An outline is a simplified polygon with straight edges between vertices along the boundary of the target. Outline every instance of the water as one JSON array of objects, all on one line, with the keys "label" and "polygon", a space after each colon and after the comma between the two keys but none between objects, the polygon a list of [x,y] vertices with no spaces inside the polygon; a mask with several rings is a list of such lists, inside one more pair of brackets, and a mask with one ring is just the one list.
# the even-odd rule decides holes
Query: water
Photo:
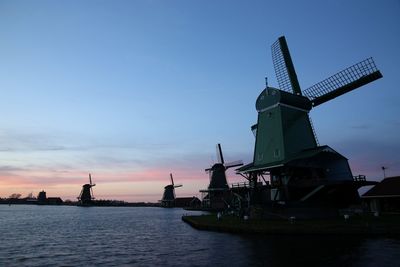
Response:
[{"label": "water", "polygon": [[400,266],[400,239],[327,236],[271,236],[237,235],[196,230],[181,221],[182,214],[187,212],[180,209],[121,207],[90,207],[48,206],[0,205],[0,266],[219,266],[369,266]]}]

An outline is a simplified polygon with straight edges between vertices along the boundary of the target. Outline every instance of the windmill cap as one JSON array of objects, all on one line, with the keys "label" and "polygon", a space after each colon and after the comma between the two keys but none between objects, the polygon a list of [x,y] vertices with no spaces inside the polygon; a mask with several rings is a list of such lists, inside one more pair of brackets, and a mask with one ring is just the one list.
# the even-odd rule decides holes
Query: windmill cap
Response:
[{"label": "windmill cap", "polygon": [[264,90],[263,90],[257,99],[256,104],[256,108],[258,112],[262,112],[266,110],[274,107],[280,104],[291,106],[299,109],[303,109],[307,111],[311,110],[312,106],[311,101],[306,97],[287,92],[276,88],[268,87]]}]

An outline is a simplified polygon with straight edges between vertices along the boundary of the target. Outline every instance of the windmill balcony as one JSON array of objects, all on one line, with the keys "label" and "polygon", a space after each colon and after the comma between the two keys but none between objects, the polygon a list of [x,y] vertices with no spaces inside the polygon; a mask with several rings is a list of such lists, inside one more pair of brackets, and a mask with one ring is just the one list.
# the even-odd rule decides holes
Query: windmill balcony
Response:
[{"label": "windmill balcony", "polygon": [[364,175],[359,175],[357,176],[353,176],[353,180],[357,182],[359,181],[364,182],[366,181],[366,176]]},{"label": "windmill balcony", "polygon": [[249,182],[239,182],[237,183],[233,183],[231,184],[231,188],[249,188],[250,186]]}]

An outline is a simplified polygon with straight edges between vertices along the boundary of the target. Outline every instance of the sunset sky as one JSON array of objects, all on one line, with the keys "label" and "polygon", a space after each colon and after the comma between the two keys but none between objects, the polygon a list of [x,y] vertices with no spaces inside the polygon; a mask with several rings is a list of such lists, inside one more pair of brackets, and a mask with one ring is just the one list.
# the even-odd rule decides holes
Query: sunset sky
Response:
[{"label": "sunset sky", "polygon": [[[372,55],[384,78],[315,108],[310,112],[320,144],[327,144],[348,158],[354,175],[365,174],[371,181],[383,178],[381,167],[386,166],[388,176],[400,175],[400,2],[396,0],[377,1],[186,1],[144,1],[76,1],[36,1],[0,0],[0,197],[7,197],[13,193],[30,194],[45,190],[48,195],[75,200],[91,172],[96,185],[94,191],[96,199],[119,199],[129,201],[158,201],[172,171],[176,182],[184,185],[176,191],[178,196],[200,196],[198,190],[207,187],[209,179],[204,170],[216,161],[215,144],[221,143],[226,161],[242,159],[247,163],[252,161],[255,140],[249,128],[258,120],[254,102],[265,85],[266,75],[271,86],[277,86],[269,47],[281,34],[286,36],[300,83],[304,89]],[[243,181],[231,171],[228,177],[229,182]]]}]

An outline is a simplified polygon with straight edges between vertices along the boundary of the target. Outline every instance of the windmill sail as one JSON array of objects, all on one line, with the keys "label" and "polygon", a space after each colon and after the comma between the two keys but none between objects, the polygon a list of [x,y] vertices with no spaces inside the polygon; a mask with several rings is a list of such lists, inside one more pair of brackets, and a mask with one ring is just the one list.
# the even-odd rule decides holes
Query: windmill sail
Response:
[{"label": "windmill sail", "polygon": [[302,95],[300,87],[294,67],[287,44],[285,37],[281,36],[271,47],[272,53],[273,63],[276,75],[280,89],[288,92],[292,92],[297,95]]},{"label": "windmill sail", "polygon": [[217,144],[216,149],[217,149],[217,153],[218,163],[224,164],[224,160],[222,152],[221,145],[219,144]]},{"label": "windmill sail", "polygon": [[243,165],[243,161],[242,160],[239,160],[231,162],[225,164],[225,169],[231,168],[234,167],[242,166]]},{"label": "windmill sail", "polygon": [[318,83],[303,91],[303,94],[309,98],[314,106],[317,106],[321,104],[337,97],[360,87],[373,81],[383,77],[379,70],[377,68],[372,58],[368,58],[360,62],[343,70],[332,76]]}]

